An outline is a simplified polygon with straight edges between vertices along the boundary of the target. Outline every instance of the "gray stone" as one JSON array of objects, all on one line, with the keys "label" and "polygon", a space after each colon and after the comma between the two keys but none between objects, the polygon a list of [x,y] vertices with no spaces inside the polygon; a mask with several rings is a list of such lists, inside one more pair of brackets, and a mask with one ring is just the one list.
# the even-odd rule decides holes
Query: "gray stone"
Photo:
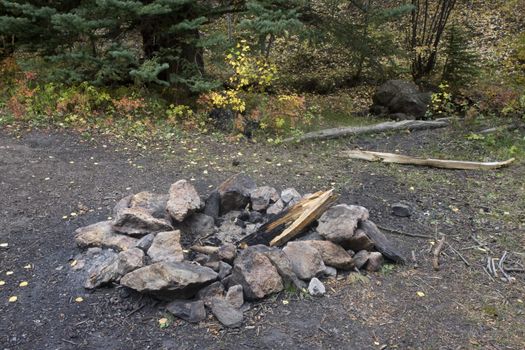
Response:
[{"label": "gray stone", "polygon": [[212,235],[217,229],[215,226],[215,221],[213,217],[207,215],[202,213],[196,212],[187,217],[180,226],[180,228],[186,235],[200,237],[206,237]]},{"label": "gray stone", "polygon": [[243,229],[234,223],[229,221],[225,221],[218,229],[217,233],[215,234],[215,238],[219,239],[223,244],[232,243],[232,244],[240,240],[244,235]]},{"label": "gray stone", "polygon": [[310,281],[309,285],[308,286],[308,291],[310,295],[315,296],[323,296],[326,292],[326,290],[324,284],[318,279],[314,277]]},{"label": "gray stone", "polygon": [[122,276],[126,274],[139,268],[143,267],[144,263],[144,253],[141,249],[137,248],[132,248],[128,250],[123,251],[118,254],[116,271],[118,275],[117,280]]},{"label": "gray stone", "polygon": [[269,295],[280,291],[284,288],[282,280],[278,272],[268,257],[264,254],[252,249],[245,249],[237,257],[234,262],[233,271],[229,280],[229,285],[239,284],[243,286],[245,297],[250,300],[261,299]]},{"label": "gray stone", "polygon": [[112,248],[120,251],[129,249],[135,246],[138,240],[134,238],[114,232],[111,221],[105,221],[97,223],[84,227],[80,228],[75,231],[75,242],[80,248],[97,247]]},{"label": "gray stone", "polygon": [[216,280],[218,276],[214,271],[208,268],[186,262],[162,261],[135,270],[121,277],[120,284],[143,293],[151,293],[163,298],[189,298],[196,294],[197,291]]},{"label": "gray stone", "polygon": [[222,299],[214,299],[211,306],[211,311],[221,324],[229,328],[235,328],[240,327],[243,321],[243,313],[239,310],[234,307],[226,301]]},{"label": "gray stone", "polygon": [[216,259],[210,258],[206,263],[205,261],[204,266],[208,267],[215,271],[215,272],[219,272],[220,268],[220,261]]},{"label": "gray stone", "polygon": [[382,265],[384,261],[383,255],[379,252],[371,252],[369,256],[367,265],[366,266],[366,270],[371,272],[375,272],[380,270]]},{"label": "gray stone", "polygon": [[217,281],[205,287],[198,291],[197,296],[198,299],[203,301],[206,306],[209,307],[211,306],[213,299],[219,298],[223,298],[225,293],[225,290],[223,285],[221,282]]},{"label": "gray stone", "polygon": [[233,262],[237,254],[237,249],[235,245],[231,243],[226,243],[222,245],[221,245],[218,250],[216,254],[216,255],[218,259],[229,263]]},{"label": "gray stone", "polygon": [[409,217],[411,214],[411,208],[408,204],[404,203],[396,203],[391,206],[393,216],[394,215],[400,217]]},{"label": "gray stone", "polygon": [[238,309],[241,308],[244,303],[243,289],[242,285],[234,285],[229,288],[224,299],[228,302],[234,307]]},{"label": "gray stone", "polygon": [[220,263],[219,261],[219,279],[221,280],[225,278],[226,276],[230,275],[232,270],[232,266],[225,262],[221,261]]},{"label": "gray stone", "polygon": [[359,222],[359,221],[368,219],[369,214],[366,208],[359,206],[343,204],[339,204],[330,208],[321,216],[317,230],[321,236],[328,240],[341,245],[346,248],[346,242],[352,238]]},{"label": "gray stone", "polygon": [[240,173],[229,178],[220,185],[217,190],[221,199],[220,211],[222,215],[232,210],[237,210],[244,209],[249,202],[251,192],[256,189],[256,185],[253,179],[244,174]]},{"label": "gray stone", "polygon": [[343,242],[345,248],[350,249],[354,251],[366,250],[370,251],[374,248],[374,244],[370,238],[366,234],[362,229],[358,228],[355,231],[354,235],[350,238]]},{"label": "gray stone", "polygon": [[419,118],[424,117],[428,106],[430,102],[430,93],[421,92],[417,85],[411,82],[400,80],[390,80],[379,87],[373,97],[373,102],[374,104],[371,110],[378,110],[379,105],[387,109],[390,114],[402,113]]},{"label": "gray stone", "polygon": [[330,266],[326,266],[325,270],[323,272],[323,276],[325,277],[332,278],[336,278],[337,276],[337,269],[335,268]]},{"label": "gray stone", "polygon": [[87,278],[84,284],[84,288],[89,289],[93,289],[103,285],[107,284],[116,279],[117,275],[116,269],[117,265],[118,254],[112,251],[106,251],[105,254],[101,254],[97,259],[91,262],[87,262],[92,264],[88,271]]},{"label": "gray stone", "polygon": [[297,240],[301,241],[306,240],[324,240],[324,238],[315,230],[310,230],[298,238],[294,239]]},{"label": "gray stone", "polygon": [[178,222],[182,222],[188,215],[201,208],[202,204],[203,204],[194,186],[189,182],[185,180],[179,180],[170,186],[169,195],[169,199],[167,203],[167,210],[171,217]]},{"label": "gray stone", "polygon": [[263,245],[257,245],[246,248],[248,250],[253,250],[264,254],[271,262],[281,277],[286,286],[293,285],[299,290],[301,290],[307,286],[302,280],[301,281],[293,271],[292,265],[287,255],[280,249],[276,247],[270,247]]},{"label": "gray stone", "polygon": [[180,242],[180,233],[179,229],[174,231],[170,231],[162,232],[157,233],[150,247],[147,252],[148,256],[152,259],[153,262],[157,262],[167,260],[178,262],[183,261],[184,257],[182,249]]},{"label": "gray stone", "polygon": [[119,200],[114,207],[112,212],[114,217],[117,217],[121,210],[126,209],[130,207],[130,202],[133,195],[129,195]]},{"label": "gray stone", "polygon": [[280,199],[278,191],[274,188],[269,186],[264,186],[256,188],[250,195],[252,209],[255,211],[262,211],[266,209],[272,203],[273,203]]},{"label": "gray stone", "polygon": [[329,241],[319,240],[313,240],[309,241],[300,241],[316,249],[321,255],[323,261],[325,265],[332,266],[339,269],[346,270],[350,270],[354,268],[354,264],[352,258],[341,246]]},{"label": "gray stone", "polygon": [[151,233],[163,231],[168,231],[174,229],[167,220],[155,218],[143,208],[128,208],[120,211],[113,225],[113,229],[118,232],[133,236],[143,236]]},{"label": "gray stone", "polygon": [[360,250],[362,251],[358,251],[353,257],[353,258],[355,265],[356,268],[361,269],[367,262],[370,256],[370,252],[369,252],[365,250]]},{"label": "gray stone", "polygon": [[166,208],[167,201],[169,196],[166,194],[157,194],[145,191],[133,195],[130,199],[129,204],[129,208],[142,208],[151,215],[156,218],[161,218],[163,219],[167,217]]},{"label": "gray stone", "polygon": [[305,280],[309,280],[314,277],[322,275],[322,274],[325,269],[325,265],[323,262],[322,257],[318,250],[307,244],[302,241],[291,241],[283,249],[284,252],[290,260],[293,272],[301,279]]},{"label": "gray stone", "polygon": [[389,115],[389,118],[395,120],[411,120],[415,118],[411,116],[404,113],[393,113]]},{"label": "gray stone", "polygon": [[267,208],[266,213],[269,215],[274,215],[278,214],[283,210],[285,206],[284,202],[280,199],[279,200]]},{"label": "gray stone", "polygon": [[168,304],[166,307],[169,312],[175,316],[189,322],[193,323],[197,323],[206,319],[206,312],[204,304],[202,300],[193,301],[181,300],[177,300]]},{"label": "gray stone", "polygon": [[282,201],[286,204],[293,204],[301,199],[301,197],[300,193],[293,188],[287,188],[281,192],[281,197]]},{"label": "gray stone", "polygon": [[220,195],[217,191],[213,191],[208,197],[205,201],[204,214],[205,214],[211,217],[212,217],[216,222],[219,217],[220,211],[220,205],[221,199]]},{"label": "gray stone", "polygon": [[151,246],[155,237],[155,234],[151,233],[143,237],[137,242],[136,247],[146,252]]}]

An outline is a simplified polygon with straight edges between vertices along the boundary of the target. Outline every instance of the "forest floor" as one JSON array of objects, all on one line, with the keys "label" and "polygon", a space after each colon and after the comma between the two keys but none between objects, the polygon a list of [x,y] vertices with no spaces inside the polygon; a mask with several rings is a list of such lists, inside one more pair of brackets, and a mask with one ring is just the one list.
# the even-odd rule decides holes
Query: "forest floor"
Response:
[{"label": "forest floor", "polygon": [[[8,247],[0,247],[0,277],[5,283],[0,289],[0,349],[312,349],[525,349],[525,273],[514,273],[515,283],[492,279],[483,269],[487,257],[501,257],[504,251],[512,252],[510,260],[525,262],[525,164],[522,159],[507,168],[494,171],[458,171],[354,161],[338,156],[342,150],[355,148],[402,153],[417,156],[435,156],[468,160],[500,160],[501,155],[466,139],[471,130],[447,128],[438,130],[348,138],[333,141],[273,146],[246,142],[231,144],[206,135],[176,141],[170,145],[136,146],[106,139],[86,140],[73,133],[40,130],[20,133],[0,129],[0,243],[8,243]],[[446,234],[448,242],[468,260],[470,268],[447,246],[441,259],[441,271],[433,271],[429,250],[433,240],[388,234],[408,257],[415,251],[417,267],[412,263],[405,266],[386,265],[381,272],[358,278],[354,272],[328,284],[328,294],[321,298],[307,298],[283,292],[265,301],[252,303],[241,329],[224,329],[212,318],[197,325],[175,320],[166,328],[159,328],[158,320],[167,315],[154,300],[124,293],[115,287],[86,292],[70,266],[71,260],[78,252],[73,239],[74,229],[108,218],[116,201],[128,194],[142,191],[167,192],[169,185],[179,179],[190,179],[204,196],[229,176],[238,172],[247,172],[261,185],[267,184],[278,188],[295,187],[302,193],[334,187],[341,196],[340,202],[363,205],[370,210],[371,219],[380,225],[406,232],[429,235]],[[390,211],[390,205],[401,200],[410,202],[416,210],[410,218],[394,217]],[[16,303],[7,302],[10,296],[17,296]],[[28,281],[28,287],[18,287],[21,281]],[[80,295],[84,302],[74,301]]]}]

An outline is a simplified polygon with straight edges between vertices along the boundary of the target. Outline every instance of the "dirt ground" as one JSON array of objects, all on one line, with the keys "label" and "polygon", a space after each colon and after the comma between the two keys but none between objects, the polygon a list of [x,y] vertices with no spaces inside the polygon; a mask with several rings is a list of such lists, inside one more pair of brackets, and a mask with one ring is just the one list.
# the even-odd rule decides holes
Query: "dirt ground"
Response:
[{"label": "dirt ground", "polygon": [[[113,142],[109,139],[85,140],[76,134],[34,131],[17,135],[0,129],[0,243],[8,243],[8,247],[0,247],[0,277],[5,283],[0,289],[0,349],[325,349],[525,349],[525,273],[514,273],[514,284],[490,278],[483,270],[487,256],[500,257],[504,251],[511,252],[510,262],[525,261],[525,166],[522,162],[498,171],[479,172],[456,171],[351,161],[339,156],[339,151],[358,146],[367,149],[422,155],[449,154],[450,158],[465,156],[452,131],[444,129],[287,146],[272,146],[243,142],[236,144],[223,143],[215,138],[201,136],[175,142],[171,145],[145,146]],[[388,234],[409,258],[413,250],[417,263],[400,266],[387,265],[381,272],[358,278],[356,274],[340,275],[337,281],[327,282],[328,294],[321,298],[309,298],[284,292],[263,302],[252,303],[241,329],[223,329],[212,317],[196,326],[173,319],[169,327],[161,329],[157,321],[167,315],[159,302],[112,287],[86,292],[69,262],[78,252],[73,239],[74,229],[108,218],[116,201],[128,194],[142,191],[167,192],[170,184],[181,178],[191,179],[203,196],[230,175],[243,171],[253,176],[259,185],[268,184],[280,189],[293,186],[303,193],[334,186],[341,195],[340,201],[369,207],[372,220],[381,225],[401,231],[429,235],[446,234],[449,244],[469,262],[469,267],[447,246],[438,272],[432,269],[430,249],[432,240]],[[390,205],[401,200],[410,202],[416,210],[409,219],[391,216]],[[18,296],[16,303],[7,302],[10,296]],[[18,287],[21,281],[28,281],[28,287]],[[474,152],[481,159],[488,155]],[[84,302],[74,301],[80,295]]]}]

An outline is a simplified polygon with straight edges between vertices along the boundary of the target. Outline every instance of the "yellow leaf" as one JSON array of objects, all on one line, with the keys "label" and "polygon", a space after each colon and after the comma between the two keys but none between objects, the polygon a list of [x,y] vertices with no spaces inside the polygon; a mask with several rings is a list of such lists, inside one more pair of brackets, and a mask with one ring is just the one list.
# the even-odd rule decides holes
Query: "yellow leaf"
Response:
[{"label": "yellow leaf", "polygon": [[18,296],[11,296],[11,298],[10,296],[8,300],[11,304],[12,303],[16,302],[18,298],[16,297]]},{"label": "yellow leaf", "polygon": [[288,305],[289,303],[289,301],[288,300],[284,300],[282,301],[283,305]]},{"label": "yellow leaf", "polygon": [[29,284],[28,283],[27,281],[22,281],[21,283],[20,281],[19,287],[25,287]]},{"label": "yellow leaf", "polygon": [[15,272],[11,271],[8,271],[7,270],[6,275],[11,275]]},{"label": "yellow leaf", "polygon": [[25,265],[23,268],[26,269],[31,269],[32,267],[32,265],[30,264]]},{"label": "yellow leaf", "polygon": [[71,267],[73,267],[77,264],[77,260],[73,260],[70,264]]},{"label": "yellow leaf", "polygon": [[80,303],[84,301],[85,300],[81,297],[77,297],[75,300],[75,302]]},{"label": "yellow leaf", "polygon": [[0,280],[0,286],[2,286],[6,284],[6,282],[2,280]]},{"label": "yellow leaf", "polygon": [[8,246],[8,243],[0,243],[0,247],[5,248],[9,247]]},{"label": "yellow leaf", "polygon": [[416,294],[420,297],[425,297],[425,293],[420,291],[417,291]]}]

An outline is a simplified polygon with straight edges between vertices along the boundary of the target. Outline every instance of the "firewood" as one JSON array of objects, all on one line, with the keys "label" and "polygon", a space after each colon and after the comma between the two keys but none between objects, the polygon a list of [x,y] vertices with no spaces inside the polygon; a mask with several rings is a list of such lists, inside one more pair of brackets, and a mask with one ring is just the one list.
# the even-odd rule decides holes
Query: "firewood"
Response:
[{"label": "firewood", "polygon": [[418,158],[409,156],[390,153],[378,152],[370,151],[352,150],[343,152],[344,155],[352,159],[357,159],[371,161],[378,161],[386,163],[391,163],[417,165],[448,169],[471,170],[487,170],[501,168],[514,162],[515,158],[511,158],[505,161],[497,162],[480,162],[466,161],[448,160],[425,158]]},{"label": "firewood", "polygon": [[304,198],[294,205],[275,216],[267,223],[259,228],[259,230],[245,237],[237,243],[241,245],[252,245],[261,244],[274,246],[281,245],[299,234],[323,214],[328,208],[337,198],[332,189],[327,191],[320,191],[308,196]]},{"label": "firewood", "polygon": [[445,242],[446,236],[443,236],[437,243],[433,252],[433,267],[436,271],[440,270],[439,261],[439,257],[443,248]]},{"label": "firewood", "polygon": [[402,264],[406,262],[405,258],[401,253],[388,239],[378,228],[373,222],[369,220],[365,220],[360,222],[358,227],[362,229],[366,234],[374,243],[375,249],[384,255],[388,259],[394,262]]}]

